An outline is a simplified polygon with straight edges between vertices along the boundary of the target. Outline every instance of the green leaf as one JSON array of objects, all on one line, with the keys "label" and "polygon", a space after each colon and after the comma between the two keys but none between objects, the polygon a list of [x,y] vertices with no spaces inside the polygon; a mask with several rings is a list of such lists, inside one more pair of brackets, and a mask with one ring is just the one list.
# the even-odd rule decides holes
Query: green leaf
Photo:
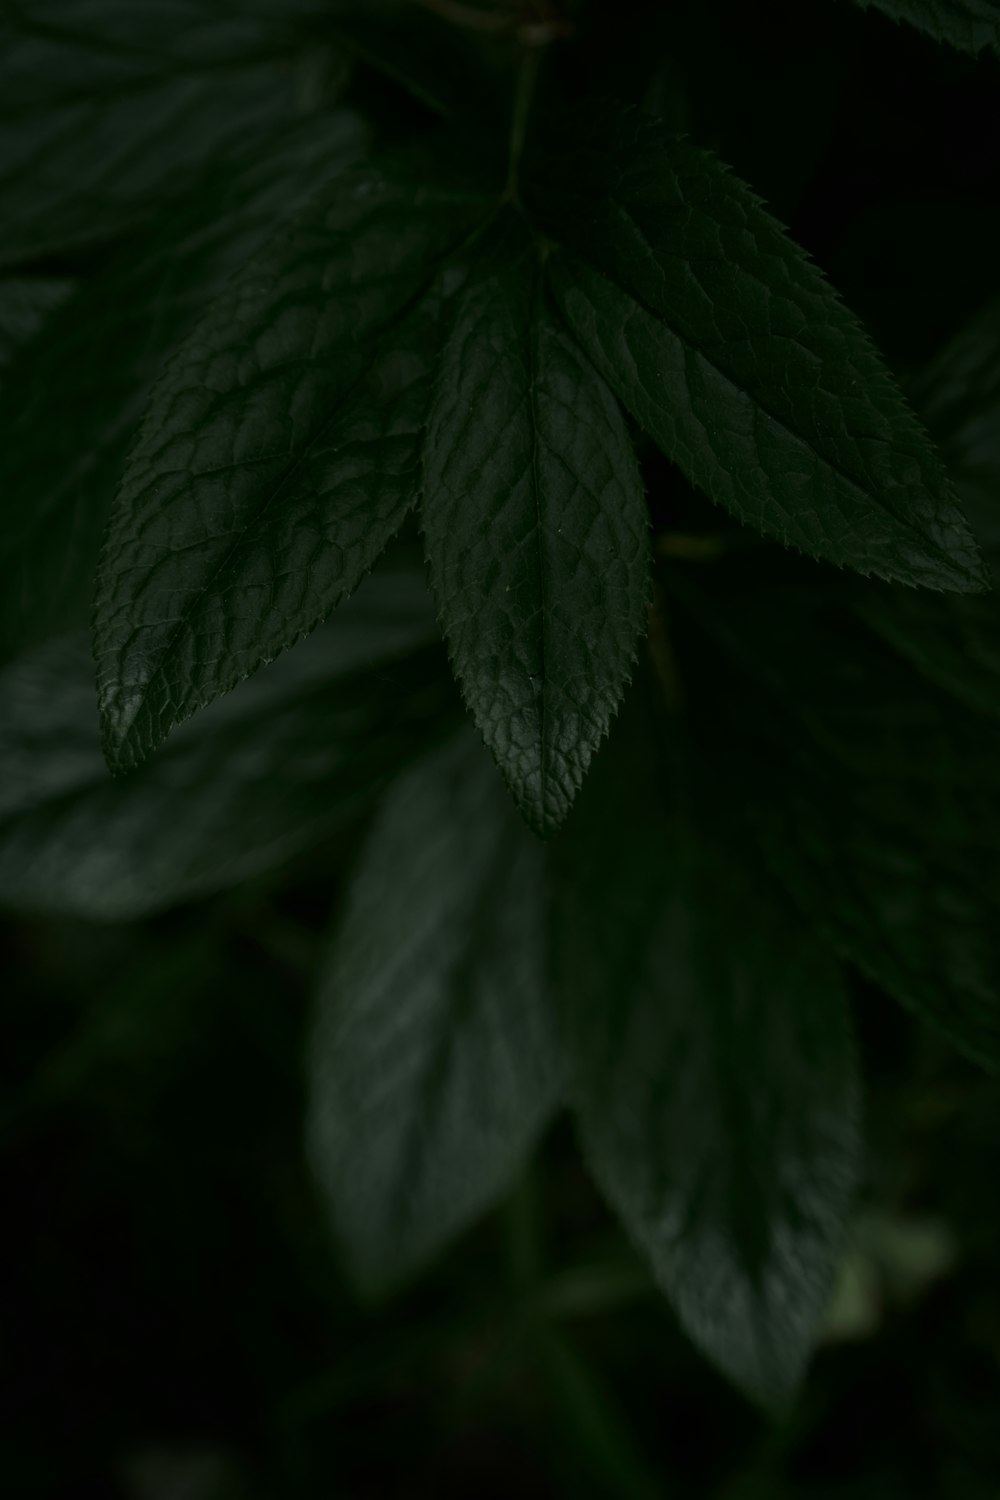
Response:
[{"label": "green leaf", "polygon": [[873,6],[898,23],[904,22],[928,34],[938,41],[948,43],[959,50],[976,55],[988,47],[1000,54],[1000,9],[995,0],[854,0],[864,11]]},{"label": "green leaf", "polygon": [[972,1058],[995,1069],[1000,1063],[1000,955],[995,918],[1000,896],[1000,789],[997,782],[1000,740],[995,728],[959,719],[952,706],[933,696],[896,699],[881,677],[857,705],[842,697],[817,717],[821,731],[835,736],[836,761],[786,761],[786,794],[765,810],[757,806],[762,844],[800,905],[843,954],[895,996],[932,1023]]},{"label": "green leaf", "polygon": [[531,826],[546,835],[561,824],[621,697],[645,621],[650,588],[648,522],[641,480],[624,421],[613,397],[545,302],[538,251],[517,222],[502,220],[488,240],[460,295],[439,369],[424,451],[422,515],[431,574],[455,668],[474,717]]},{"label": "green leaf", "polygon": [[549,260],[551,283],[566,318],[604,376],[642,426],[693,483],[747,524],[806,553],[886,579],[958,591],[982,590],[990,582],[939,458],[868,338],[814,266],[742,183],[710,154],[634,116],[606,123],[601,140],[535,160],[532,196],[548,230],[565,248]]},{"label": "green leaf", "polygon": [[94,640],[106,752],[112,767],[129,768],[150,752],[174,726],[314,628],[365,576],[416,500],[420,433],[427,403],[446,258],[484,211],[484,198],[462,181],[434,177],[420,148],[348,172],[269,245],[218,300],[173,357],[152,398],[114,507],[98,582]]},{"label": "green leaf", "polygon": [[46,319],[70,294],[73,288],[72,282],[64,279],[41,277],[1,277],[0,282],[0,368],[9,364],[18,348],[32,339],[43,325]]},{"label": "green leaf", "polygon": [[940,445],[980,541],[992,562],[1000,562],[1000,298],[995,298],[977,312],[922,373],[911,393],[927,424]]},{"label": "green leaf", "polygon": [[[572,1091],[589,1164],[694,1341],[747,1393],[768,1404],[783,1402],[802,1373],[833,1276],[854,1179],[857,1146],[855,1062],[843,987],[836,965],[782,904],[766,876],[716,824],[713,803],[726,784],[688,800],[677,767],[668,786],[661,753],[642,717],[636,725],[622,722],[555,852],[563,860],[555,927],[555,960],[566,1038],[573,1062]],[[672,718],[667,731],[675,739],[683,730]]]},{"label": "green leaf", "polygon": [[153,1068],[168,1055],[176,1056],[178,1073],[187,1071],[193,1049],[205,1040],[205,1005],[233,982],[232,968],[224,968],[210,926],[158,941],[149,934],[135,957],[119,955],[100,985],[84,987],[81,1011],[65,1034],[14,1089],[6,1089],[0,1111],[0,1129],[9,1146],[13,1133],[47,1126],[53,1112],[85,1102],[121,1123],[121,1082],[126,1078],[132,1085],[143,1072],[147,1081]]},{"label": "green leaf", "polygon": [[132,436],[149,401],[150,390],[166,358],[216,294],[288,217],[362,152],[370,135],[356,114],[343,110],[284,129],[246,160],[221,166],[202,180],[177,211],[111,261],[54,316],[15,365],[8,392],[4,437],[0,450],[0,488],[6,500],[0,525],[0,647],[5,654],[88,621],[101,541]]},{"label": "green leaf", "polygon": [[88,247],[133,226],[159,201],[185,187],[192,174],[226,151],[266,139],[273,129],[302,110],[303,79],[294,64],[305,43],[293,6],[259,3],[243,7],[211,0],[164,0],[138,7],[123,0],[28,0],[6,10],[0,24],[0,217],[4,227],[0,264],[9,265]]},{"label": "green leaf", "polygon": [[466,735],[401,779],[387,797],[352,885],[322,985],[310,1060],[309,1142],[314,1169],[354,1277],[364,1290],[377,1293],[408,1275],[502,1195],[558,1101],[559,1068],[544,986],[545,953],[541,850],[520,823],[486,754]]},{"label": "green leaf", "polygon": [[853,602],[854,613],[932,683],[976,711],[996,720],[1000,719],[1000,610],[994,594],[973,598],[917,595],[881,588],[861,592]]},{"label": "green leaf", "polygon": [[6,668],[0,678],[0,900],[6,906],[104,919],[130,917],[240,881],[322,841],[377,794],[400,764],[439,731],[458,707],[446,662],[433,645],[437,627],[421,573],[394,569],[376,574],[328,627],[178,732],[164,752],[123,781],[111,779],[101,753],[90,655],[86,635],[55,641]]},{"label": "green leaf", "polygon": [[670,589],[719,643],[724,653],[694,657],[688,676],[693,683],[712,682],[701,694],[706,755],[726,753],[717,763],[773,868],[816,931],[900,1001],[925,1018],[970,1056],[991,1068],[1000,1065],[1000,839],[1000,727],[964,710],[951,694],[937,689],[839,609],[837,598],[810,577],[773,575],[741,583],[736,571],[719,563],[698,584],[675,573]]},{"label": "green leaf", "polygon": [[[1000,300],[995,300],[980,311],[929,365],[912,387],[913,396],[942,449],[987,557],[994,568],[1000,563]],[[871,585],[858,591],[852,607],[857,615],[934,684],[994,720],[1000,717],[1000,601],[996,592],[976,597],[939,596]]]}]

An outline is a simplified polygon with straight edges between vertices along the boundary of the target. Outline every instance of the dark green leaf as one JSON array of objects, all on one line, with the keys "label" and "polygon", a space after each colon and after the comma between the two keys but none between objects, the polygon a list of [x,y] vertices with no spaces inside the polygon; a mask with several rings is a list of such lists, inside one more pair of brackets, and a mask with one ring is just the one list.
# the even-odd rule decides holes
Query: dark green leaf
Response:
[{"label": "dark green leaf", "polygon": [[502,1194],[557,1102],[559,1071],[544,987],[545,957],[541,851],[521,824],[486,754],[468,733],[400,781],[387,797],[351,889],[322,988],[310,1064],[310,1141],[313,1164],[354,1276],[361,1287],[377,1292],[413,1271]]},{"label": "dark green leaf", "polygon": [[431,643],[436,632],[429,596],[419,572],[376,574],[331,625],[177,733],[163,753],[125,780],[113,781],[101,756],[90,653],[86,636],[53,642],[6,669],[0,679],[0,899],[9,906],[106,918],[128,917],[244,879],[324,839],[378,792],[394,769],[432,736],[455,700],[446,664]]},{"label": "dark green leaf", "polygon": [[835,598],[805,577],[740,582],[733,570],[720,564],[698,583],[676,576],[670,586],[715,637],[738,673],[713,654],[691,667],[691,680],[712,682],[711,701],[702,693],[707,753],[726,754],[718,766],[753,825],[770,862],[815,928],[896,998],[914,1009],[975,1059],[994,1067],[1000,1062],[1000,824],[1000,727],[968,713],[952,696],[935,688],[845,615]]},{"label": "dark green leaf", "polygon": [[644,623],[649,596],[648,524],[641,479],[617,402],[545,303],[537,250],[517,223],[502,221],[485,246],[460,296],[439,371],[425,447],[422,511],[431,573],[455,667],[473,715],[526,817],[536,830],[549,834],[562,822],[621,697]]},{"label": "dark green leaf", "polygon": [[994,594],[973,598],[923,595],[878,587],[859,592],[853,604],[854,613],[939,688],[995,720],[1000,718],[1000,607]]},{"label": "dark green leaf", "polygon": [[[1000,562],[1000,300],[981,310],[914,383],[913,395],[943,451],[989,562],[996,568]],[[982,597],[939,596],[871,585],[857,592],[854,611],[931,681],[972,708],[1000,719],[1000,599],[995,591]]]},{"label": "dark green leaf", "polygon": [[416,500],[420,433],[427,405],[445,258],[483,211],[483,198],[461,181],[427,179],[428,156],[416,150],[347,172],[254,260],[181,346],[156,389],[115,504],[98,583],[95,644],[106,752],[112,766],[130,767],[151,751],[171,728],[316,626],[362,579]]},{"label": "dark green leaf", "polygon": [[0,647],[5,653],[88,621],[100,543],[133,434],[148,403],[150,389],[166,358],[211,300],[285,219],[362,152],[369,135],[356,114],[344,110],[300,123],[278,133],[250,159],[220,167],[201,181],[184,205],[85,284],[18,360],[12,376],[0,462],[0,489],[6,498],[0,528]]},{"label": "dark green leaf", "polygon": [[977,312],[916,380],[911,394],[935,438],[939,442],[983,547],[994,562],[1000,561],[1000,298],[995,299]]},{"label": "dark green leaf", "polygon": [[706,807],[726,786],[688,802],[678,783],[670,787],[648,723],[630,738],[627,719],[615,733],[556,852],[564,860],[556,922],[556,972],[574,1070],[573,1088],[585,1149],[598,1181],[642,1250],[693,1340],[742,1388],[767,1404],[784,1400],[800,1377],[831,1282],[853,1184],[857,1143],[855,1064],[843,986],[835,963],[782,906],[763,871],[746,862],[738,841],[722,843]]},{"label": "dark green leaf", "polygon": [[836,761],[795,759],[788,768],[783,797],[767,809],[759,808],[762,842],[801,905],[838,948],[892,994],[916,1010],[976,1060],[995,1068],[1000,1062],[1000,955],[996,919],[1000,893],[1000,786],[1000,738],[995,729],[964,720],[940,697],[920,694],[899,700],[892,694],[887,673],[869,682],[863,699],[854,683],[815,714],[820,733],[832,735]]},{"label": "dark green leaf", "polygon": [[86,246],[132,226],[159,199],[184,187],[191,174],[225,151],[266,136],[307,104],[296,58],[305,48],[302,33],[293,23],[297,7],[271,3],[240,6],[221,0],[165,0],[137,5],[125,0],[26,0],[0,18],[0,264],[9,265]]},{"label": "dark green leaf", "polygon": [[566,247],[549,261],[555,295],[580,340],[629,409],[689,480],[746,523],[804,552],[892,580],[960,591],[982,590],[990,582],[938,456],[863,330],[802,252],[747,188],[712,156],[635,117],[607,127],[601,144],[567,149],[535,164],[535,197],[548,228]]},{"label": "dark green leaf", "polygon": [[854,0],[863,9],[876,8],[897,22],[904,22],[930,35],[938,41],[947,43],[964,52],[977,54],[988,47],[1000,53],[1000,9],[995,0]]}]

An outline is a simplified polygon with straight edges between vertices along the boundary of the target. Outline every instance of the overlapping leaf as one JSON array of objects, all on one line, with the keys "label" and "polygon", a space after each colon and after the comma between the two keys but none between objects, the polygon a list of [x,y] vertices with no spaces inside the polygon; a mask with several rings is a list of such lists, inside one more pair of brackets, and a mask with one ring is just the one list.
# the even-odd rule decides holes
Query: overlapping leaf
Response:
[{"label": "overlapping leaf", "polygon": [[0,901],[9,906],[103,918],[130,917],[243,879],[321,841],[378,792],[397,768],[440,732],[458,706],[444,656],[434,644],[435,620],[421,573],[394,568],[376,574],[329,627],[180,731],[163,752],[127,779],[112,781],[101,753],[90,655],[85,634],[53,642],[11,665],[0,676]]},{"label": "overlapping leaf", "polygon": [[0,647],[5,653],[88,620],[100,543],[133,435],[165,359],[212,299],[285,220],[362,152],[370,135],[355,112],[342,110],[287,127],[252,155],[206,174],[181,206],[85,284],[23,353],[12,372],[0,464],[0,484],[5,500],[0,528]]},{"label": "overlapping leaf", "polygon": [[711,155],[635,116],[602,121],[589,142],[536,157],[529,181],[535,210],[564,248],[549,259],[551,283],[572,329],[627,407],[690,480],[739,519],[806,553],[895,581],[966,592],[989,586],[981,559],[938,456],[864,332],[820,274],[751,193]]},{"label": "overlapping leaf", "polygon": [[295,59],[304,44],[300,28],[293,24],[303,5],[256,1],[247,7],[213,0],[166,0],[136,6],[127,0],[26,0],[3,10],[0,33],[0,265],[8,266],[102,242],[138,221],[163,195],[180,189],[192,173],[230,148],[265,139],[281,122],[294,118],[306,101]]},{"label": "overlapping leaf", "polygon": [[957,49],[976,55],[989,48],[1000,54],[1000,9],[994,0],[854,0],[863,9],[876,8],[897,22],[904,22]]},{"label": "overlapping leaf", "polygon": [[854,1057],[842,983],[834,959],[778,900],[763,870],[742,865],[739,842],[716,843],[717,791],[689,802],[681,783],[670,784],[648,721],[617,729],[557,850],[565,865],[557,913],[557,972],[582,1140],[592,1168],[694,1340],[745,1390],[766,1403],[782,1402],[800,1377],[835,1266],[855,1172],[857,1102]]},{"label": "overlapping leaf", "polygon": [[422,515],[431,573],[457,673],[474,716],[529,822],[543,834],[562,822],[621,696],[644,624],[649,595],[649,540],[643,488],[627,431],[616,401],[545,302],[538,252],[522,225],[502,218],[478,254],[453,314],[450,335],[439,366],[424,452]]},{"label": "overlapping leaf", "polygon": [[115,504],[98,586],[96,638],[101,706],[108,759],[123,768],[138,762],[176,724],[317,625],[365,575],[416,499],[420,433],[427,405],[445,260],[484,212],[484,198],[461,177],[435,173],[433,161],[419,148],[350,171],[256,258],[180,348],[154,394]]},{"label": "overlapping leaf", "polygon": [[545,992],[545,920],[540,849],[520,822],[485,752],[469,733],[399,781],[387,798],[353,882],[322,986],[310,1061],[310,1148],[315,1171],[353,1274],[363,1288],[377,1292],[414,1270],[501,1194],[556,1104],[560,1072]]}]

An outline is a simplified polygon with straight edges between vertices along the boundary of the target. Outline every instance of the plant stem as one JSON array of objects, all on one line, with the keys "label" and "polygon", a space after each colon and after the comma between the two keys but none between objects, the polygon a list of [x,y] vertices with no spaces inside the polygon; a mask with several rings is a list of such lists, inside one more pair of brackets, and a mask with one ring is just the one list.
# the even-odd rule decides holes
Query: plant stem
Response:
[{"label": "plant stem", "polygon": [[539,1204],[533,1163],[529,1161],[518,1178],[503,1206],[502,1219],[504,1254],[511,1290],[518,1301],[525,1300],[534,1292],[540,1275],[541,1259]]},{"label": "plant stem", "polygon": [[518,180],[520,164],[526,140],[528,123],[541,61],[541,49],[533,47],[525,51],[518,69],[515,87],[511,124],[506,193],[511,202],[518,202]]}]

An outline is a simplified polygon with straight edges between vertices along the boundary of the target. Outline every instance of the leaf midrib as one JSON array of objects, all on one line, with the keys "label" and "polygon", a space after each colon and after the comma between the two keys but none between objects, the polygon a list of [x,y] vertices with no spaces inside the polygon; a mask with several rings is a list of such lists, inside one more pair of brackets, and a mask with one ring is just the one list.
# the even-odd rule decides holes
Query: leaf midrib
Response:
[{"label": "leaf midrib", "polygon": [[541,497],[542,491],[539,467],[539,418],[537,400],[536,377],[542,363],[540,341],[542,313],[540,279],[536,271],[535,283],[529,305],[528,351],[528,398],[531,426],[531,478],[535,516],[539,614],[538,663],[540,689],[536,696],[539,725],[539,762],[540,766],[539,815],[542,825],[546,825],[548,772],[546,744],[547,718],[546,710],[548,649],[545,569],[543,551],[544,536]]}]

